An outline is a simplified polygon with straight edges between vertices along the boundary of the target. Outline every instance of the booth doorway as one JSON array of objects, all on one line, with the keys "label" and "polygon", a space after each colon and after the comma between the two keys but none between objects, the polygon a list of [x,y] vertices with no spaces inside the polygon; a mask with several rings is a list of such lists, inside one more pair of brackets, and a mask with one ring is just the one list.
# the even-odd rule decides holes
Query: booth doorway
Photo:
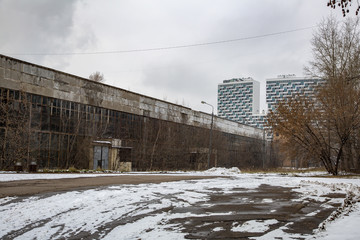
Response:
[{"label": "booth doorway", "polygon": [[95,170],[99,168],[102,169],[108,169],[108,161],[109,151],[109,147],[105,146],[94,146],[94,160],[93,169]]}]

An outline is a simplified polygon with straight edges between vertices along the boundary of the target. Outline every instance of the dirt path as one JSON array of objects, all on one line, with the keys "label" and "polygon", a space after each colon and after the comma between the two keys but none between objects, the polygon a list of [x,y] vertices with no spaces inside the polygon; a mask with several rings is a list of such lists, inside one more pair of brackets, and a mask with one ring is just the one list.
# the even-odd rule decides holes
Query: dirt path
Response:
[{"label": "dirt path", "polygon": [[121,176],[97,177],[90,177],[55,179],[49,179],[27,180],[4,182],[0,182],[0,198],[11,196],[27,196],[41,193],[58,192],[79,189],[88,189],[103,186],[125,184],[157,183],[183,180],[206,179],[214,177],[205,176],[161,175],[123,175]]}]

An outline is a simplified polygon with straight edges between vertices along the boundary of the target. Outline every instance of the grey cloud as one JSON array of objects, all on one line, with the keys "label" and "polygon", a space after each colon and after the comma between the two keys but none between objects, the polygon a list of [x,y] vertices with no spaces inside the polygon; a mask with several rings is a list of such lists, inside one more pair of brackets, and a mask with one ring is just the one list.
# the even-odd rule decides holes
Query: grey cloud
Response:
[{"label": "grey cloud", "polygon": [[150,67],[144,70],[144,76],[143,82],[144,86],[156,89],[162,88],[175,93],[199,93],[199,87],[205,92],[209,90],[207,83],[209,75],[198,66],[192,66],[191,63],[187,64],[182,62],[177,62],[173,64],[167,64],[159,68],[155,67],[154,69]]},{"label": "grey cloud", "polygon": [[[0,1],[0,27],[2,31],[0,39],[0,51],[5,54],[40,53],[53,53],[72,52],[77,48],[88,44],[94,37],[91,32],[75,32],[74,25],[74,17],[78,1],[59,1],[37,0],[33,1],[21,0],[16,1],[6,0]],[[49,57],[40,56],[13,55],[15,57],[42,64],[54,63],[52,67],[65,68],[68,62],[63,57],[52,57],[51,62]],[[52,60],[57,58],[57,61]]]}]

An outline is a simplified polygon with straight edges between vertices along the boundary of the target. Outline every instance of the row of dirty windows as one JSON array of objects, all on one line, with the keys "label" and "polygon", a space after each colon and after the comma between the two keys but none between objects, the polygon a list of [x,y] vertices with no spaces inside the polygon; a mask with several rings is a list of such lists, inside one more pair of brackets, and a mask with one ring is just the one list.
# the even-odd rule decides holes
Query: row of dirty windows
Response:
[{"label": "row of dirty windows", "polygon": [[132,120],[137,120],[139,116],[118,111],[111,110],[93,106],[89,105],[81,104],[69,101],[53,98],[32,94],[26,93],[22,93],[18,91],[5,89],[0,88],[0,99],[18,100],[17,101],[26,99],[26,101],[30,102],[34,105],[37,105],[53,107],[72,110],[83,112],[87,112],[91,113],[108,115],[112,117],[123,118],[128,118]]},{"label": "row of dirty windows", "polygon": [[0,88],[0,98],[2,102],[9,102],[14,108],[20,104],[18,103],[31,102],[31,126],[43,130],[57,131],[61,132],[72,133],[76,125],[80,125],[80,134],[89,134],[100,124],[104,125],[103,128],[107,127],[108,135],[115,134],[121,130],[123,133],[126,127],[127,135],[133,135],[141,129],[141,124],[142,116],[107,109],[53,98],[6,89]]}]

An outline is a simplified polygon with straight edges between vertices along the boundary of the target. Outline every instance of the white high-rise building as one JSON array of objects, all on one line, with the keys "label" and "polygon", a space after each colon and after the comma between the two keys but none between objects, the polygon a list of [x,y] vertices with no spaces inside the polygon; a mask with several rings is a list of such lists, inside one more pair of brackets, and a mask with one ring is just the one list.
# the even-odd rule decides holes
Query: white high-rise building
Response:
[{"label": "white high-rise building", "polygon": [[308,77],[297,77],[294,75],[280,75],[276,78],[266,79],[266,101],[268,110],[275,110],[276,106],[280,100],[297,95],[305,95],[308,97],[314,97],[314,92],[316,88],[323,80],[318,78]]},{"label": "white high-rise building", "polygon": [[257,126],[257,123],[251,118],[255,114],[260,114],[260,83],[249,77],[250,78],[237,78],[226,80],[222,83],[218,85],[218,116],[253,126]]}]

